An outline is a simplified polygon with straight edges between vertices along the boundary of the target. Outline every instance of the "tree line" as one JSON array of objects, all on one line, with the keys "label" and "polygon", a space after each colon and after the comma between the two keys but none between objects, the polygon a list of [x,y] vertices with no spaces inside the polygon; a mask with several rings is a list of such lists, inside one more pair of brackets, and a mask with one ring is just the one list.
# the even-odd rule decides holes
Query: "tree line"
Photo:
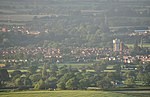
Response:
[{"label": "tree line", "polygon": [[137,70],[124,72],[122,70],[122,65],[117,64],[112,68],[116,71],[114,72],[103,72],[110,63],[103,61],[105,62],[101,62],[94,64],[90,67],[94,71],[88,71],[90,70],[85,67],[83,65],[83,67],[79,69],[71,66],[66,66],[66,65],[58,67],[58,65],[54,64],[49,65],[45,64],[40,68],[35,65],[31,65],[28,69],[28,72],[23,72],[19,70],[15,70],[11,73],[9,74],[6,69],[0,69],[0,88],[13,87],[18,87],[18,89],[27,89],[31,88],[37,90],[48,90],[46,89],[53,90],[57,89],[66,90],[86,89],[89,87],[98,87],[101,89],[110,89],[120,86],[118,85],[123,85],[123,87],[135,87],[139,86],[136,82],[138,81],[142,83],[142,86],[149,86],[150,84],[150,64],[148,63],[144,65],[140,63],[136,64],[137,66],[138,64]]}]

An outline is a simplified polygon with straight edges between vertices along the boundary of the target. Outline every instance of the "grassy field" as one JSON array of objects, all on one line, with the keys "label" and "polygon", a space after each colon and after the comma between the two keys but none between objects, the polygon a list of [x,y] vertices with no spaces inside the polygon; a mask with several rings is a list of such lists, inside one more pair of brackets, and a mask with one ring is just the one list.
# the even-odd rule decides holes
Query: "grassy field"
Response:
[{"label": "grassy field", "polygon": [[[8,70],[8,73],[11,73],[16,70]],[[19,70],[22,72],[30,72],[27,70]]]},{"label": "grassy field", "polygon": [[87,66],[91,66],[93,64],[91,63],[68,63],[64,64],[57,64],[58,67],[61,67],[65,65],[68,66],[70,66],[74,68],[78,68],[78,69],[84,66],[86,67]]},{"label": "grassy field", "polygon": [[136,97],[150,97],[150,93],[138,93],[136,94],[130,94],[128,95],[132,95]]},{"label": "grassy field", "polygon": [[[143,47],[147,47],[150,48],[150,44],[143,44]],[[133,44],[126,44],[129,48],[133,48]]]},{"label": "grassy field", "polygon": [[[111,92],[95,91],[70,91],[66,90],[68,91],[30,91],[14,92],[0,92],[0,97],[135,97],[137,96],[133,96],[129,94],[128,96],[128,94],[124,94]],[[138,97],[140,97],[139,95]]]}]

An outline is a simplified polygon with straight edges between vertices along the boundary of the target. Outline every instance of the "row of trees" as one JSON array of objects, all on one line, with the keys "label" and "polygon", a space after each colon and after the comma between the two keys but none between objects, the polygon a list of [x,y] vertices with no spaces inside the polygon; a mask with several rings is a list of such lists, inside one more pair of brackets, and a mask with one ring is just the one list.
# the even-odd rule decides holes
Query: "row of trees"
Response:
[{"label": "row of trees", "polygon": [[[71,22],[66,22],[69,21],[65,18],[63,19],[58,19],[54,22],[52,21],[52,23],[48,24],[48,29],[49,29],[47,33],[44,33],[43,31],[45,27],[44,25],[48,23],[47,21],[51,21],[49,19],[45,21],[39,20],[36,22],[33,21],[33,24],[29,25],[30,27],[36,25],[36,28],[42,28],[38,30],[41,31],[40,35],[38,36],[31,36],[25,35],[20,32],[18,32],[0,33],[2,37],[0,37],[1,39],[1,45],[2,43],[5,47],[14,46],[12,45],[19,46],[24,46],[36,44],[36,46],[51,47],[58,47],[60,48],[64,46],[78,46],[93,47],[108,46],[111,44],[111,40],[114,38],[112,34],[104,30],[104,25],[99,26],[91,24],[87,24],[82,21],[81,22],[79,21],[80,19],[74,22],[75,21],[68,20]],[[32,30],[36,30],[38,29],[34,29]],[[43,22],[45,23],[40,23]],[[89,22],[88,20],[87,22]],[[74,25],[75,23],[75,27]],[[63,21],[65,22],[62,22]]]},{"label": "row of trees", "polygon": [[[11,73],[11,77],[10,78],[8,77],[6,81],[6,79],[5,76],[1,76],[3,82],[4,80],[5,84],[1,83],[3,84],[1,87],[3,86],[4,88],[4,85],[9,86],[13,85],[13,87],[34,87],[34,89],[57,89],[55,88],[62,89],[87,89],[87,87],[94,87],[98,86],[102,88],[109,88],[113,86],[109,78],[107,77],[103,74],[94,73],[90,72],[86,72],[85,68],[84,70],[80,71],[76,68],[75,68],[64,66],[60,68],[59,69],[56,65],[52,65],[49,70],[48,67],[45,65],[44,65],[40,72],[37,73],[37,67],[35,66],[31,66],[28,73],[25,73],[25,74],[18,70],[15,70],[15,71]],[[0,73],[2,73],[3,71],[2,70],[4,70],[6,71],[6,69],[2,69],[1,71]],[[5,73],[8,75],[8,72],[4,72]],[[104,76],[105,78],[103,78]]]},{"label": "row of trees", "polygon": [[[108,89],[116,87],[117,85],[121,85],[121,84],[125,86],[126,85],[129,87],[134,87],[138,84],[135,83],[138,81],[142,83],[144,85],[149,86],[150,84],[150,64],[144,65],[143,64],[138,66],[137,70],[133,71],[129,71],[124,73],[121,71],[121,67],[120,65],[116,65],[113,67],[116,72],[104,72],[108,64],[107,62],[101,62],[91,66],[92,67],[94,71],[93,72],[89,71],[85,68],[84,67],[81,69],[80,70],[74,67],[69,66],[65,66],[59,67],[56,65],[50,65],[50,66],[45,64],[42,68],[38,68],[37,66],[33,66],[29,67],[28,72],[25,73],[18,70],[13,71],[10,75],[10,77],[6,69],[0,69],[0,79],[1,88],[4,87],[20,87],[39,89],[53,89],[51,90],[58,89],[86,89],[89,87],[98,87],[102,89]],[[124,81],[124,83],[121,82]]]}]

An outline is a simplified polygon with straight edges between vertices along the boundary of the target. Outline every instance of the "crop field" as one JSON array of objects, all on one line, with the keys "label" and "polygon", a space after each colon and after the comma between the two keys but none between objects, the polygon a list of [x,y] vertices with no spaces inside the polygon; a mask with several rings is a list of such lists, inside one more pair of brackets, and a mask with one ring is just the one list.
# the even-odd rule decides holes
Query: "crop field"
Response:
[{"label": "crop field", "polygon": [[129,94],[124,94],[111,92],[95,91],[70,91],[66,90],[68,91],[30,91],[14,92],[0,92],[0,97],[141,97],[139,96],[133,96]]}]

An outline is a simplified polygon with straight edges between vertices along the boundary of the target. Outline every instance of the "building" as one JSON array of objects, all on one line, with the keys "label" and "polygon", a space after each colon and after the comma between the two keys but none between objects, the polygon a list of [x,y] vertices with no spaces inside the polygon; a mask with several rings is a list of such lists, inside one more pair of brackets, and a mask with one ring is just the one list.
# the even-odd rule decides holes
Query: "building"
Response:
[{"label": "building", "polygon": [[116,52],[121,52],[119,53],[123,52],[123,42],[119,39],[114,39],[113,42],[113,51]]},{"label": "building", "polygon": [[5,64],[0,64],[0,68],[2,68],[6,66]]}]

